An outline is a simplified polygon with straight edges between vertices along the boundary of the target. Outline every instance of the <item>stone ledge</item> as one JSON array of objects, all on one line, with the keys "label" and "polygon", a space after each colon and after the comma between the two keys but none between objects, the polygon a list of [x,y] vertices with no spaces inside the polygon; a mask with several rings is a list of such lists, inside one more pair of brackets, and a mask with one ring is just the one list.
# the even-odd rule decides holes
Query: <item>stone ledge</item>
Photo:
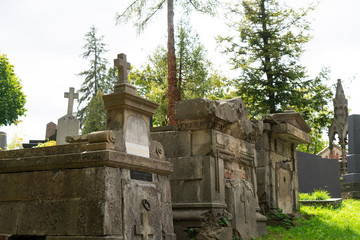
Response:
[{"label": "stone ledge", "polygon": [[320,200],[300,200],[299,202],[304,205],[309,206],[320,205],[325,206],[329,206],[338,207],[342,202],[342,198],[330,198],[332,199]]},{"label": "stone ledge", "polygon": [[123,240],[123,237],[117,236],[48,236],[47,235],[46,240]]},{"label": "stone ledge", "polygon": [[280,137],[295,143],[311,143],[311,139],[310,135],[298,128],[288,123],[279,123],[281,124],[274,125],[272,128],[273,134],[276,135],[280,136]]},{"label": "stone ledge", "polygon": [[174,169],[171,162],[150,158],[146,158],[112,150],[101,150],[99,151],[95,151],[78,153],[54,155],[25,157],[17,159],[0,159],[0,173],[20,172],[31,171],[38,171],[60,169],[83,168],[105,166],[135,170],[145,171],[155,173],[160,173],[166,175],[170,175]]}]

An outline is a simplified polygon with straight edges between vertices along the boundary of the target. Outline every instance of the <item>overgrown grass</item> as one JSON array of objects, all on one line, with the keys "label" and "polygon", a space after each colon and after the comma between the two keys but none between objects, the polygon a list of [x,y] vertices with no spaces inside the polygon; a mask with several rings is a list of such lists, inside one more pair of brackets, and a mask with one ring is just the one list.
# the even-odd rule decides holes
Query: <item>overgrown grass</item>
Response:
[{"label": "overgrown grass", "polygon": [[360,200],[354,200],[350,199],[348,200],[344,200],[341,206],[337,208],[317,206],[301,206],[301,213],[312,218],[304,217],[295,221],[296,226],[289,229],[286,229],[282,227],[268,227],[268,233],[261,239],[272,240],[284,239],[299,240],[360,240]]},{"label": "overgrown grass", "polygon": [[316,190],[312,193],[299,193],[299,200],[324,200],[329,199],[331,198],[329,193],[328,191],[319,189],[320,190]]}]

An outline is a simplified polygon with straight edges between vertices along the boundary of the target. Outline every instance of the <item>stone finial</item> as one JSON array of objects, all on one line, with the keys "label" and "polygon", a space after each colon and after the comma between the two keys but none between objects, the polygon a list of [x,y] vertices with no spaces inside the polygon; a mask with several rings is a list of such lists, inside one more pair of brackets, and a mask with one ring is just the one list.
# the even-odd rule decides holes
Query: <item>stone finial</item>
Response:
[{"label": "stone finial", "polygon": [[67,114],[68,116],[72,116],[73,109],[73,105],[74,99],[78,99],[79,97],[78,93],[75,93],[75,91],[73,87],[70,87],[69,90],[69,92],[65,92],[64,94],[64,98],[68,98],[69,99],[68,102],[68,107]]},{"label": "stone finial", "polygon": [[130,64],[126,59],[126,55],[123,53],[119,54],[118,53],[117,59],[114,59],[114,66],[117,67],[118,71],[118,83],[128,83],[128,72],[126,71],[130,70],[131,65]]}]

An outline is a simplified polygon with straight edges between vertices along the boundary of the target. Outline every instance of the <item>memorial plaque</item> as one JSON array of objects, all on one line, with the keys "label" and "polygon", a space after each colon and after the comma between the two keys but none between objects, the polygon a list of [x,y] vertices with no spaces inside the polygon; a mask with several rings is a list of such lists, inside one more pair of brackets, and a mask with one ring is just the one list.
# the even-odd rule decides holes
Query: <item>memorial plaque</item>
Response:
[{"label": "memorial plaque", "polygon": [[127,123],[125,137],[126,152],[130,154],[148,158],[150,157],[149,150],[149,144],[148,129],[145,120],[141,118],[133,116],[129,116],[127,120]]},{"label": "memorial plaque", "polygon": [[133,170],[130,170],[130,178],[133,179],[138,180],[151,182],[153,181],[152,174],[152,173],[145,172]]}]

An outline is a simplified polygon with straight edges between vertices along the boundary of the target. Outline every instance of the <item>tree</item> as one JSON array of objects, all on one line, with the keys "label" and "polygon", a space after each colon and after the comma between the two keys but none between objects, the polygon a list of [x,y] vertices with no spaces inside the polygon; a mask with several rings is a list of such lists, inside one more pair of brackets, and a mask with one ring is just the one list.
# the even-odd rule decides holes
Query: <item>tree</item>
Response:
[{"label": "tree", "polygon": [[225,44],[225,48],[224,52],[230,56],[230,62],[235,69],[241,69],[241,76],[234,82],[239,94],[247,105],[251,115],[257,117],[259,114],[281,112],[287,108],[296,106],[303,103],[302,100],[306,94],[305,88],[309,82],[304,80],[306,76],[306,71],[304,67],[299,64],[299,59],[304,50],[303,49],[304,44],[310,40],[309,29],[309,23],[305,17],[313,7],[296,11],[293,9],[282,6],[275,0],[241,0],[241,6],[237,5],[230,7],[229,19],[241,18],[239,22],[232,22],[228,25],[237,31],[237,36],[229,37],[219,37],[219,41]]},{"label": "tree", "polygon": [[[167,1],[167,21],[168,25],[167,62],[168,72],[167,76],[168,88],[167,86],[168,108],[168,113],[169,124],[175,124],[175,102],[181,99],[180,97],[176,75],[176,58],[175,51],[174,28],[174,0],[159,0],[155,1],[143,0],[134,0],[125,10],[122,14],[117,14],[116,19],[117,23],[124,21],[126,22],[132,18],[136,18],[135,25],[140,33],[149,21],[157,12],[163,8]],[[199,11],[206,13],[211,13],[213,9],[217,4],[217,0],[210,0],[203,3],[199,0],[183,0],[180,4],[189,10],[189,6],[190,6]],[[149,4],[149,2],[153,3],[155,4]]]},{"label": "tree", "polygon": [[83,134],[87,134],[96,131],[106,130],[106,116],[107,118],[106,111],[104,105],[104,103],[102,99],[103,93],[99,89],[98,92],[96,96],[91,99],[85,111],[85,116],[84,123],[82,131]]},{"label": "tree", "polygon": [[[304,50],[304,46],[311,38],[309,33],[310,24],[306,17],[314,9],[314,5],[296,10],[279,4],[277,0],[242,0],[240,5],[231,6],[227,19],[234,19],[240,17],[240,21],[228,24],[237,32],[237,36],[227,37],[219,37],[218,40],[225,45],[224,52],[228,54],[233,68],[241,71],[239,78],[234,81],[237,93],[247,105],[250,117],[257,118],[263,114],[281,112],[290,108],[302,113],[302,115],[312,129],[312,136],[314,143],[319,143],[322,130],[326,128],[330,122],[331,112],[327,106],[331,99],[331,90],[324,83],[328,78],[329,69],[325,69],[314,79],[308,79],[305,67],[299,63],[300,57]],[[316,144],[305,146],[309,152],[312,146],[316,153]]]},{"label": "tree", "polygon": [[26,97],[22,91],[22,87],[20,79],[16,76],[14,70],[14,66],[10,64],[8,59],[5,54],[0,54],[0,126],[4,125],[5,126],[17,123],[20,116],[24,116],[26,111],[25,107]]},{"label": "tree", "polygon": [[93,25],[85,36],[86,43],[82,48],[86,50],[82,55],[83,58],[89,60],[89,69],[82,72],[77,75],[85,78],[79,91],[80,95],[78,111],[77,115],[79,118],[82,125],[86,116],[86,104],[94,97],[95,97],[99,90],[103,92],[107,92],[111,84],[111,80],[107,77],[109,74],[107,71],[107,60],[102,55],[108,51],[105,48],[106,44],[102,42],[104,37],[102,36],[98,37],[96,28]]},{"label": "tree", "polygon": [[[213,70],[210,62],[206,57],[206,52],[203,45],[199,41],[199,36],[193,32],[189,26],[189,22],[185,22],[180,25],[176,39],[176,53],[178,57],[176,62],[177,66],[177,74],[179,94],[182,99],[205,98],[216,99],[225,97],[226,78],[220,76],[220,74]],[[158,126],[167,124],[168,120],[167,116],[168,106],[168,102],[166,96],[167,83],[166,79],[167,73],[167,54],[166,49],[162,47],[158,47],[155,51],[152,56],[149,56],[149,62],[143,70],[132,69],[130,73],[130,78],[133,84],[137,85],[139,94],[160,104],[153,117],[154,124]]]}]

